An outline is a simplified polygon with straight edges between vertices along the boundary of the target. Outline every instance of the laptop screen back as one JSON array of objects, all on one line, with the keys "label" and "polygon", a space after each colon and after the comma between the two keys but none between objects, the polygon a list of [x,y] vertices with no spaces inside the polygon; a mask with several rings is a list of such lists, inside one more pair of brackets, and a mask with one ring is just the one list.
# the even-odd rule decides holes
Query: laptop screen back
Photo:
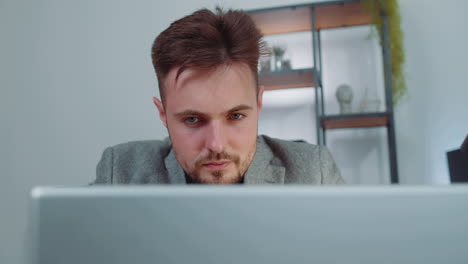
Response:
[{"label": "laptop screen back", "polygon": [[34,263],[42,264],[57,263],[119,264],[136,263],[201,263],[205,264],[234,263],[357,263],[361,264],[372,263],[468,263],[468,186],[412,187],[312,187],[298,186],[294,187],[200,186],[170,186],[136,187],[47,188],[37,188],[32,192],[33,256]]}]

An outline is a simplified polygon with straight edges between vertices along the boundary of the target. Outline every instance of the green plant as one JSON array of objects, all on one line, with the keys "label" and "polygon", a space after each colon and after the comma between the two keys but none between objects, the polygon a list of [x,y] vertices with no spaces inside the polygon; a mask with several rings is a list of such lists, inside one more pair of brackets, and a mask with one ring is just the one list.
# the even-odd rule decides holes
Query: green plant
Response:
[{"label": "green plant", "polygon": [[404,72],[404,67],[405,57],[403,45],[403,33],[401,29],[401,19],[398,2],[397,0],[364,0],[363,2],[366,9],[371,12],[373,18],[373,22],[382,42],[383,30],[383,20],[381,14],[381,9],[385,10],[388,18],[388,23],[389,41],[391,61],[392,83],[392,95],[394,104],[397,104],[401,98],[405,95],[407,89]]}]

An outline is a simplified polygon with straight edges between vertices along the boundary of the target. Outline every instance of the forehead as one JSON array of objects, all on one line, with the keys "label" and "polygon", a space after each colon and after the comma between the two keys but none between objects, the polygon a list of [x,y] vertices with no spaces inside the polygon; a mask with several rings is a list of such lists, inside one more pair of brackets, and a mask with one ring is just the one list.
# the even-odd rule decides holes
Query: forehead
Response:
[{"label": "forehead", "polygon": [[256,83],[254,75],[248,66],[244,64],[236,63],[238,64],[222,65],[212,69],[204,69],[190,68],[183,71],[177,77],[178,67],[171,69],[165,81],[165,94],[166,108],[176,107],[179,108],[183,107],[188,108],[209,108],[208,106],[213,106],[226,105],[227,108],[233,104],[254,104],[256,101]]}]

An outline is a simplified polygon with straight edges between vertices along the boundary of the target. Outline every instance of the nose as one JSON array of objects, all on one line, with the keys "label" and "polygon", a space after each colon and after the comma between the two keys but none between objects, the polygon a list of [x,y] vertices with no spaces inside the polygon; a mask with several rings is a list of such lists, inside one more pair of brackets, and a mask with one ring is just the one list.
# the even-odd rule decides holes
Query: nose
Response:
[{"label": "nose", "polygon": [[219,153],[223,152],[225,149],[226,145],[225,138],[226,136],[223,130],[222,124],[220,122],[216,121],[212,121],[207,127],[206,136],[205,143],[206,141],[206,147],[210,152]]}]

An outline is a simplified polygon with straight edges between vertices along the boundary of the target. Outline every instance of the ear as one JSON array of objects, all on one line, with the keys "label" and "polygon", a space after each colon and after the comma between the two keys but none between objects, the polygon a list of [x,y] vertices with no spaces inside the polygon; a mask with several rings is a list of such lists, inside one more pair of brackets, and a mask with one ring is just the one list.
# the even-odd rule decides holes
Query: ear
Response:
[{"label": "ear", "polygon": [[167,127],[167,120],[165,111],[163,103],[157,97],[153,97],[153,101],[159,112],[159,115],[160,119],[165,127]]},{"label": "ear", "polygon": [[258,100],[257,98],[258,109],[261,110],[263,105],[263,98],[264,86],[260,86],[258,90]]}]

